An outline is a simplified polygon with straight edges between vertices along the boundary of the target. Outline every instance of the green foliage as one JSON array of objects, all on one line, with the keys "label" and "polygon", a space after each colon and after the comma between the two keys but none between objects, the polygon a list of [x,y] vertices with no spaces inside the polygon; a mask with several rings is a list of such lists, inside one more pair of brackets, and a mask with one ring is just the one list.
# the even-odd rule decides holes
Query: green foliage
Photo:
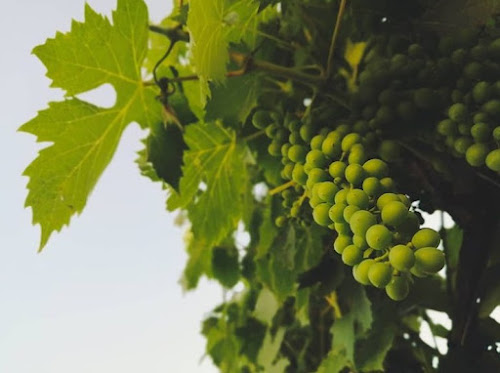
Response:
[{"label": "green foliage", "polygon": [[[53,103],[20,129],[50,143],[24,172],[29,177],[27,205],[33,208],[33,223],[42,225],[41,250],[53,231],[59,231],[75,213],[81,213],[96,182],[112,158],[124,129],[132,121],[149,131],[137,161],[142,174],[162,184],[167,194],[167,210],[178,211],[190,221],[185,240],[188,259],[180,282],[185,290],[194,290],[203,275],[229,290],[240,283],[244,290],[234,291],[202,322],[207,354],[222,372],[404,372],[462,371],[471,367],[496,372],[500,359],[496,345],[500,337],[500,327],[489,315],[500,302],[499,251],[499,186],[500,44],[499,1],[437,1],[357,1],[346,2],[318,0],[298,1],[221,0],[176,2],[172,13],[157,26],[148,26],[147,8],[142,0],[119,0],[112,22],[86,6],[84,23],[74,21],[70,32],[57,35],[33,51],[45,65],[53,87],[63,88],[68,99]],[[74,96],[109,83],[118,95],[113,108],[99,108]],[[449,229],[425,229],[421,212],[447,211],[457,224]],[[429,324],[432,334],[448,339],[450,352],[446,355],[422,342],[418,334],[423,321]],[[426,309],[446,312],[454,322],[451,331],[427,318]],[[250,236],[248,244],[239,243],[241,228]]]}]

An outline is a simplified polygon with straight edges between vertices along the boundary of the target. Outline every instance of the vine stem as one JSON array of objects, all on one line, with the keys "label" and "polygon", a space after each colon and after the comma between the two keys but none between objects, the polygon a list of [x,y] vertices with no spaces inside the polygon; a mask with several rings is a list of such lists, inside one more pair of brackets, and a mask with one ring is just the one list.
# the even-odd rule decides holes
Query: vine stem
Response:
[{"label": "vine stem", "polygon": [[291,187],[295,185],[295,181],[292,180],[275,188],[269,191],[269,195],[274,195]]},{"label": "vine stem", "polygon": [[328,79],[331,75],[333,67],[333,59],[335,46],[339,31],[347,0],[341,0],[337,17],[330,44],[328,57],[327,64],[326,76]]},{"label": "vine stem", "polygon": [[264,133],[265,135],[265,130],[261,130],[261,131],[256,132],[243,138],[243,140],[248,141],[250,141],[263,135]]}]

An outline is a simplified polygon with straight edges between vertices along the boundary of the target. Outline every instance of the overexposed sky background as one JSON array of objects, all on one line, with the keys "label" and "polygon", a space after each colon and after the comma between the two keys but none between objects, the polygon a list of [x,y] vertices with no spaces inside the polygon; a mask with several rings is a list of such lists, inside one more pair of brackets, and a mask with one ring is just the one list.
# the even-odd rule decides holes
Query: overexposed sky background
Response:
[{"label": "overexposed sky background", "polygon": [[[0,373],[103,373],[216,372],[208,356],[199,364],[205,349],[205,341],[199,332],[203,316],[223,298],[218,285],[204,281],[196,292],[183,295],[178,280],[186,260],[182,238],[183,230],[173,225],[174,216],[165,211],[165,195],[160,186],[141,176],[134,161],[145,133],[134,124],[126,131],[114,158],[96,187],[82,215],[72,220],[70,228],[54,235],[42,253],[37,255],[40,228],[31,226],[31,210],[23,209],[27,179],[21,176],[24,169],[36,156],[39,146],[32,135],[16,132],[17,128],[47,106],[48,101],[62,99],[61,91],[49,88],[50,81],[45,77],[45,68],[31,52],[33,47],[54,36],[56,31],[69,31],[71,19],[83,20],[84,0],[17,0],[4,3],[0,15],[1,60],[0,115]],[[152,21],[158,22],[171,8],[171,0],[146,0]],[[89,4],[98,11],[109,15],[116,4],[115,0],[88,0]],[[95,99],[107,99],[98,94]]]}]

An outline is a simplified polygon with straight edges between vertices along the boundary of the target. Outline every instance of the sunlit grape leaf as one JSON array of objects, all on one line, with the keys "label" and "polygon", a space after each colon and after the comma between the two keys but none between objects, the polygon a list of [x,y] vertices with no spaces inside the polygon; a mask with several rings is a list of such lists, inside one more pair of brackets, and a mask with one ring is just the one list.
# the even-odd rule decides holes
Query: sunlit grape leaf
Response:
[{"label": "sunlit grape leaf", "polygon": [[279,304],[274,295],[267,287],[263,287],[258,296],[255,307],[254,311],[254,315],[257,319],[270,325],[274,316],[279,308]]},{"label": "sunlit grape leaf", "polygon": [[247,33],[253,30],[248,27],[253,25],[252,19],[256,16],[259,6],[258,2],[251,0],[191,0],[190,5],[187,24],[191,37],[193,57],[192,61],[201,80],[201,93],[204,97],[209,94],[208,79],[220,83],[224,80],[229,60],[228,48],[230,42],[238,42],[244,37],[248,37]]},{"label": "sunlit grape leaf", "polygon": [[350,363],[346,357],[343,351],[337,348],[333,348],[323,360],[316,373],[338,373],[342,371],[344,367],[348,366]]},{"label": "sunlit grape leaf", "polygon": [[232,126],[245,121],[251,110],[256,106],[257,98],[260,86],[259,75],[255,74],[248,74],[236,77],[233,77],[225,82],[225,84],[214,84],[211,90],[212,95],[206,106],[206,115],[205,120],[210,121],[219,119],[223,120],[225,124]]},{"label": "sunlit grape leaf", "polygon": [[212,260],[212,252],[211,247],[207,246],[203,240],[195,239],[189,231],[186,241],[186,250],[188,255],[188,259],[181,278],[180,283],[185,290],[192,290],[196,287],[201,276],[205,275],[208,277],[212,276],[211,262]]},{"label": "sunlit grape leaf", "polygon": [[[216,244],[235,228],[243,212],[243,205],[242,200],[247,179],[246,167],[244,159],[245,151],[244,145],[238,141],[234,132],[217,124],[211,123],[207,124],[195,124],[187,126],[184,138],[189,149],[184,154],[184,159],[183,175],[180,181],[180,194],[173,192],[169,199],[168,204],[168,209],[187,208],[195,237],[202,237],[208,246]],[[200,190],[201,181],[206,186],[206,190]]]},{"label": "sunlit grape leaf", "polygon": [[38,116],[22,126],[19,130],[34,134],[39,142],[54,143],[41,151],[38,157],[25,171],[25,175],[31,177],[28,185],[29,193],[25,204],[33,208],[33,224],[41,224],[41,235],[40,250],[45,246],[51,234],[69,223],[71,216],[82,211],[90,193],[115,152],[122,132],[129,123],[135,121],[144,128],[160,121],[160,112],[155,90],[144,86],[141,80],[141,65],[147,51],[148,19],[147,9],[142,0],[119,0],[117,9],[113,14],[113,24],[106,18],[93,11],[88,5],[85,9],[85,22],[73,21],[71,31],[65,34],[59,33],[44,44],[35,48],[33,52],[46,65],[48,78],[52,79],[52,86],[62,88],[70,96],[84,92],[106,83],[112,84],[117,92],[117,101],[113,108],[103,109],[75,99],[50,104],[48,109],[39,112]]},{"label": "sunlit grape leaf", "polygon": [[286,328],[280,327],[273,336],[270,332],[268,328],[264,341],[258,355],[257,362],[258,360],[259,365],[263,367],[263,371],[273,373],[280,373],[284,372],[286,367],[289,365],[289,361],[285,358],[277,359],[278,354],[286,332]]}]

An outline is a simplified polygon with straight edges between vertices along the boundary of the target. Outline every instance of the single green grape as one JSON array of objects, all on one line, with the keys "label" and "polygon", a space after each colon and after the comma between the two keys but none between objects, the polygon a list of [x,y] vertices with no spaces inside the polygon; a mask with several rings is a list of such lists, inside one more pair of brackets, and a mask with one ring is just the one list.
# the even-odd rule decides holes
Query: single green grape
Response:
[{"label": "single green grape", "polygon": [[318,183],[316,189],[318,197],[324,201],[328,203],[333,204],[334,202],[334,198],[336,194],[339,190],[338,186],[332,182],[328,181]]},{"label": "single green grape", "polygon": [[342,203],[347,204],[347,195],[349,191],[349,189],[340,189],[335,196],[334,201],[337,205],[337,203]]},{"label": "single green grape", "polygon": [[498,149],[491,151],[487,156],[485,162],[487,167],[493,171],[498,172],[500,172],[500,149]]},{"label": "single green grape", "polygon": [[449,119],[444,119],[438,123],[436,128],[438,133],[444,136],[452,136],[457,134],[458,132],[457,125],[453,120]]},{"label": "single green grape", "polygon": [[343,178],[345,173],[345,169],[347,168],[347,164],[345,162],[339,161],[335,161],[330,164],[329,169],[329,173],[333,178],[337,178],[338,177]]},{"label": "single green grape", "polygon": [[391,266],[387,263],[381,262],[376,262],[369,267],[368,273],[368,277],[371,284],[378,288],[385,288],[390,282],[392,278],[392,274],[393,270]]},{"label": "single green grape", "polygon": [[396,227],[403,222],[406,217],[408,213],[408,208],[402,202],[398,201],[390,201],[384,205],[382,209],[381,214],[382,221],[386,224],[391,226]]},{"label": "single green grape", "polygon": [[313,168],[309,171],[306,186],[308,189],[312,189],[312,188],[315,184],[323,181],[327,181],[329,179],[329,175],[323,169],[319,168]]},{"label": "single green grape", "polygon": [[365,177],[365,172],[363,168],[360,164],[350,164],[346,167],[345,172],[345,177],[348,182],[356,186],[361,185]]},{"label": "single green grape", "polygon": [[368,245],[363,235],[358,235],[354,234],[352,240],[353,240],[353,244],[355,245],[362,250],[364,250],[368,248]]},{"label": "single green grape", "polygon": [[358,264],[353,267],[353,276],[357,282],[358,282],[364,285],[370,285],[371,283],[368,277],[368,273],[371,266],[376,263],[375,260],[371,259],[367,259],[363,260]]},{"label": "single green grape", "polygon": [[485,162],[487,156],[489,152],[489,149],[487,145],[479,143],[475,143],[468,148],[465,154],[466,160],[471,166],[476,167],[482,166]]},{"label": "single green grape", "polygon": [[392,280],[389,283],[385,288],[386,293],[390,299],[396,301],[400,301],[404,299],[408,296],[409,292],[409,284],[407,279],[401,276],[393,276]]},{"label": "single green grape", "polygon": [[289,147],[288,152],[288,158],[292,161],[296,163],[302,163],[305,161],[307,153],[307,149],[305,146],[301,145],[293,145]]},{"label": "single green grape", "polygon": [[386,205],[390,202],[395,201],[400,201],[398,196],[394,193],[385,193],[378,197],[376,204],[379,210],[382,211],[385,206]]},{"label": "single green grape", "polygon": [[354,144],[360,143],[362,139],[360,135],[357,133],[349,133],[342,139],[341,146],[342,151],[349,151]]},{"label": "single green grape", "polygon": [[476,103],[480,104],[486,102],[491,96],[493,92],[492,93],[492,88],[488,82],[482,81],[476,84],[473,88],[472,92],[472,96]]},{"label": "single green grape", "polygon": [[375,158],[367,161],[363,164],[363,167],[366,172],[368,176],[372,176],[376,177],[380,179],[386,177],[388,174],[389,169],[387,163],[386,163],[380,159]]},{"label": "single green grape", "polygon": [[493,137],[495,141],[500,142],[500,126],[497,126],[493,131]]},{"label": "single green grape", "polygon": [[348,224],[344,222],[345,223],[334,223],[334,229],[340,234],[349,234],[351,233],[350,228]]},{"label": "single green grape", "polygon": [[268,149],[268,153],[273,156],[280,156],[281,154],[281,146],[282,144],[276,141],[273,141],[269,144]]},{"label": "single green grape", "polygon": [[434,230],[430,228],[423,228],[416,232],[413,236],[411,240],[412,245],[417,249],[425,247],[438,247],[441,239],[439,233]]},{"label": "single green grape", "polygon": [[449,109],[448,110],[448,114],[449,118],[458,123],[458,122],[462,122],[466,120],[468,115],[468,110],[466,105],[462,103],[456,103],[452,105],[451,105]]},{"label": "single green grape", "polygon": [[407,195],[403,194],[397,194],[398,197],[401,202],[408,208],[411,206],[411,202],[410,198]]},{"label": "single green grape", "polygon": [[310,124],[305,124],[301,126],[299,130],[300,136],[305,142],[310,142],[312,138],[314,135],[314,127]]},{"label": "single green grape", "polygon": [[375,177],[369,177],[365,179],[364,179],[362,184],[362,188],[365,193],[369,196],[372,197],[376,196],[380,193],[381,187],[381,185],[379,179]]},{"label": "single green grape", "polygon": [[415,251],[415,265],[416,269],[424,273],[432,274],[440,271],[444,267],[445,261],[443,252],[439,250],[434,247],[424,247]]},{"label": "single green grape", "polygon": [[351,216],[357,211],[358,211],[361,209],[357,206],[353,205],[349,205],[344,209],[343,214],[343,215],[345,222],[349,223],[350,221]]},{"label": "single green grape", "polygon": [[331,207],[331,205],[326,203],[321,203],[317,205],[316,205],[313,210],[313,218],[316,223],[321,226],[325,226],[325,227],[332,223],[332,221],[329,217],[329,211]]},{"label": "single green grape", "polygon": [[293,163],[287,163],[283,168],[283,173],[284,179],[291,180],[293,176],[293,170],[295,166],[295,164]]},{"label": "single green grape", "polygon": [[315,208],[315,207],[324,202],[317,196],[312,196],[309,200],[309,205],[312,207],[310,208]]},{"label": "single green grape", "polygon": [[352,214],[349,221],[350,227],[353,233],[360,236],[364,237],[368,229],[377,223],[375,215],[368,211],[364,210],[359,210]]},{"label": "single green grape", "polygon": [[268,110],[258,110],[253,114],[252,119],[252,124],[258,129],[262,129],[266,128],[269,124],[273,123],[273,119],[271,118],[270,113]]},{"label": "single green grape", "polygon": [[275,225],[278,227],[283,227],[285,226],[287,222],[287,218],[284,216],[278,216],[275,220]]},{"label": "single green grape", "polygon": [[321,149],[326,156],[330,158],[335,158],[339,157],[342,151],[341,144],[343,136],[339,132],[333,131],[327,135],[322,144]]},{"label": "single green grape", "polygon": [[327,160],[325,156],[321,150],[310,150],[307,154],[305,159],[307,164],[311,165],[313,169],[314,168],[322,168],[326,166],[327,162]]},{"label": "single green grape", "polygon": [[352,244],[352,239],[350,235],[338,235],[334,242],[334,249],[337,253],[342,254],[342,253],[346,247]]},{"label": "single green grape", "polygon": [[354,205],[360,208],[361,209],[366,209],[369,205],[369,198],[368,196],[363,190],[359,189],[352,189],[347,193],[346,200],[349,205]]},{"label": "single green grape", "polygon": [[464,155],[469,147],[473,144],[473,140],[468,137],[464,136],[461,136],[456,139],[453,145],[453,147],[458,154]]},{"label": "single green grape", "polygon": [[486,123],[476,123],[471,127],[470,132],[471,136],[473,137],[476,142],[487,142],[491,137],[492,132],[490,126]]},{"label": "single green grape", "polygon": [[338,223],[344,223],[345,221],[343,213],[344,213],[344,209],[348,206],[342,203],[336,203],[330,208],[329,213],[329,217],[333,222]]},{"label": "single green grape", "polygon": [[379,149],[379,154],[382,159],[387,162],[395,162],[399,160],[400,160],[401,150],[401,146],[396,142],[392,140],[385,140],[381,142]]},{"label": "single green grape", "polygon": [[389,261],[394,268],[400,271],[409,271],[413,266],[415,262],[415,257],[412,249],[405,245],[396,245],[390,249],[389,254]]},{"label": "single green grape", "polygon": [[296,182],[298,184],[303,186],[306,185],[307,180],[309,176],[305,173],[303,165],[299,163],[296,163],[293,169],[292,174],[292,180]]},{"label": "single green grape", "polygon": [[356,144],[352,146],[348,156],[348,163],[351,164],[363,164],[367,159],[367,155],[363,145],[361,144]]},{"label": "single green grape", "polygon": [[385,177],[379,180],[382,188],[382,191],[387,192],[389,192],[395,189],[395,183],[393,179],[389,177]]},{"label": "single green grape", "polygon": [[316,150],[321,150],[322,144],[325,138],[325,136],[320,134],[318,134],[311,139],[310,144],[311,149]]},{"label": "single green grape", "polygon": [[387,227],[381,224],[375,224],[368,228],[365,238],[369,246],[370,247],[376,250],[384,250],[388,248],[392,242],[392,234]]},{"label": "single green grape", "polygon": [[341,256],[342,254],[342,261],[346,264],[350,266],[353,266],[359,263],[363,260],[363,252],[356,246],[351,244],[343,249]]},{"label": "single green grape", "polygon": [[482,111],[488,114],[492,117],[496,119],[500,119],[500,100],[498,99],[494,99],[487,101],[482,107]]}]

